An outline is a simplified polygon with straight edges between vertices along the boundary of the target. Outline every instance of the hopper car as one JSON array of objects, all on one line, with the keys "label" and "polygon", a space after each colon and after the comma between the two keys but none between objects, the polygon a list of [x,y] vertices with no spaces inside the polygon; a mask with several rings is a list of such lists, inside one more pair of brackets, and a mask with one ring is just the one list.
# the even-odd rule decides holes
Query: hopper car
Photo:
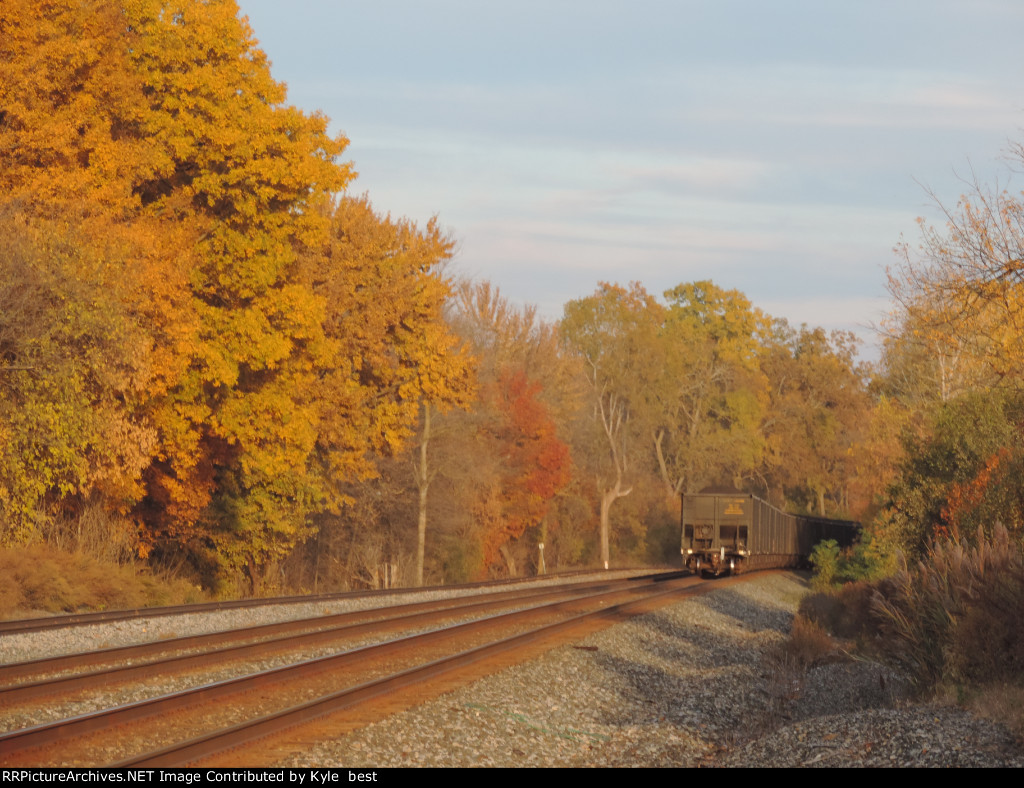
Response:
[{"label": "hopper car", "polygon": [[813,547],[823,540],[835,540],[841,548],[853,545],[859,528],[857,522],[786,513],[750,494],[735,490],[709,489],[696,494],[682,495],[681,530],[681,552],[685,565],[699,575],[710,576],[760,569],[806,566]]}]

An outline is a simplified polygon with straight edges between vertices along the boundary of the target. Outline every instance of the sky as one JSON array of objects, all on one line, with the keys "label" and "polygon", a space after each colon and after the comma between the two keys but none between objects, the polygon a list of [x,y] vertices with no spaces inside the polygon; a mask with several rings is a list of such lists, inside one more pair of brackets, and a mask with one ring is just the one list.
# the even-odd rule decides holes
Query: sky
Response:
[{"label": "sky", "polygon": [[953,207],[972,179],[1017,187],[1005,154],[1012,143],[1024,141],[1024,47],[1024,4],[1017,0],[774,0],[543,0],[238,0],[277,78],[289,86],[288,102],[310,112],[321,111],[351,141],[345,155],[359,174],[349,192],[368,193],[377,210],[424,224],[434,215],[458,242],[452,273],[490,280],[511,302],[535,304],[543,317],[558,319],[566,302],[593,294],[599,282],[640,282],[656,296],[682,282],[710,279],[723,288],[741,290],[758,308],[792,323],[853,331],[864,340],[862,358],[877,358],[876,326],[889,308],[885,268],[895,263],[894,245],[918,240],[917,216],[942,223],[936,200]]}]

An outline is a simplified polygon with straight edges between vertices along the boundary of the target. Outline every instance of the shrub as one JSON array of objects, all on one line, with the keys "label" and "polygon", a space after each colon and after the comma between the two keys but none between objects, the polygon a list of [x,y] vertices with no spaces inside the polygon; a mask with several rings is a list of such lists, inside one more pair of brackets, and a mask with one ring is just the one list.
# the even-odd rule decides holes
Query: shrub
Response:
[{"label": "shrub", "polygon": [[859,541],[851,547],[841,551],[835,540],[825,540],[816,545],[811,552],[810,560],[815,570],[810,584],[815,590],[825,591],[846,583],[875,580],[888,575],[895,571],[891,553],[884,552],[879,549],[869,533],[864,533]]},{"label": "shrub", "polygon": [[836,653],[837,647],[834,641],[820,625],[802,615],[798,615],[794,618],[789,637],[782,646],[782,655],[787,662],[792,662],[801,667],[806,668],[821,662]]},{"label": "shrub", "polygon": [[37,615],[41,612],[57,613],[83,610],[120,609],[200,601],[201,593],[185,581],[155,577],[145,569],[103,562],[82,553],[68,553],[40,544],[30,546],[0,550],[0,617],[10,618]]},{"label": "shrub", "polygon": [[810,556],[810,561],[814,568],[814,575],[811,582],[812,589],[823,590],[833,587],[837,580],[840,566],[839,562],[840,548],[835,540],[825,540],[815,545]]},{"label": "shrub", "polygon": [[846,584],[836,589],[807,595],[800,603],[799,614],[822,627],[837,637],[848,640],[855,640],[863,647],[870,647],[876,633],[877,622],[874,616],[872,600],[875,592],[872,585],[863,581],[859,581]]}]

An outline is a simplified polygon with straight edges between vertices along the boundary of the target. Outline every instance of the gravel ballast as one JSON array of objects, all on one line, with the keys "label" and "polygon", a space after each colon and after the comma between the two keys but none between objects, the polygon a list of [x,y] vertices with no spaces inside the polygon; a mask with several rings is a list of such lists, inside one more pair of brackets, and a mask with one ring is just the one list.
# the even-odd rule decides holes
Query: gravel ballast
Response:
[{"label": "gravel ballast", "polygon": [[904,700],[906,683],[888,668],[868,662],[823,665],[802,676],[780,669],[772,656],[787,635],[798,600],[806,591],[802,581],[793,575],[773,574],[668,607],[597,633],[575,645],[560,647],[543,656],[332,741],[322,742],[278,765],[358,767],[483,767],[952,766],[1024,766],[1024,751],[1003,728],[954,708],[910,704]]},{"label": "gravel ballast", "polygon": [[[280,604],[269,598],[265,604],[235,609],[152,617],[143,617],[33,632],[0,635],[0,663],[4,664],[207,633],[362,610],[390,607],[429,600],[475,596],[481,593],[480,588],[455,586],[450,588],[421,591],[413,589],[396,591],[386,595],[372,594],[335,599]],[[514,588],[541,587],[591,579],[620,579],[637,576],[639,570],[620,570],[610,572],[568,577],[556,575],[520,582],[515,585],[498,585],[490,591],[498,593]]]},{"label": "gravel ballast", "polygon": [[[806,586],[795,574],[773,573],[750,578],[747,583],[714,589],[708,593],[633,619],[348,734],[314,744],[273,765],[303,767],[486,766],[610,767],[849,766],[1024,766],[1024,749],[1003,728],[954,707],[914,704],[907,700],[906,683],[896,672],[875,663],[850,661],[821,665],[803,673],[776,658]],[[214,616],[162,621],[153,620],[0,638],[0,659],[25,658],[218,628],[227,623]],[[232,614],[231,626],[328,611],[320,604],[317,609],[297,607],[286,613],[270,608]]]}]

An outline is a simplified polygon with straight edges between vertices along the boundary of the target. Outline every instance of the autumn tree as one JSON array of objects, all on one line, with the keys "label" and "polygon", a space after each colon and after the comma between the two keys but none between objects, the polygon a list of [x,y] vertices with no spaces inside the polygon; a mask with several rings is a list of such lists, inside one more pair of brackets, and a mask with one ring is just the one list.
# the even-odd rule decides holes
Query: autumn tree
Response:
[{"label": "autumn tree", "polygon": [[[346,185],[352,174],[335,160],[347,141],[327,136],[325,118],[285,106],[285,88],[270,77],[268,64],[233,2],[125,3],[125,16],[135,35],[130,52],[131,65],[141,79],[148,106],[141,132],[159,142],[159,166],[134,187],[144,207],[204,227],[189,283],[201,325],[191,366],[177,388],[174,414],[187,413],[184,433],[198,433],[201,447],[216,456],[210,514],[219,551],[232,565],[245,568],[251,583],[258,584],[261,565],[281,555],[302,536],[307,515],[318,503],[320,493],[307,469],[316,438],[315,367],[322,362],[324,303],[298,277],[297,252],[322,237],[325,226],[316,202]],[[167,440],[169,476],[193,467],[192,452]]]},{"label": "autumn tree", "polygon": [[[97,293],[91,304],[104,303],[108,325],[98,313],[90,330],[98,348],[115,342],[124,320],[130,323],[145,356],[136,356],[136,379],[147,378],[132,397],[114,397],[105,416],[112,425],[127,421],[153,430],[153,404],[174,384],[187,366],[197,325],[187,292],[189,251],[199,231],[157,215],[143,215],[136,186],[153,173],[160,155],[141,126],[148,113],[143,83],[129,62],[134,33],[126,24],[121,5],[103,0],[39,4],[13,0],[5,4],[0,26],[0,185],[5,201],[5,222],[15,216],[33,237],[33,249],[55,248],[48,273],[64,280],[65,295]],[[138,479],[109,488],[111,509],[122,510],[138,499]],[[56,324],[46,329],[50,337],[68,337],[63,315],[43,310]],[[135,454],[160,451],[150,439],[127,451]],[[74,354],[73,342],[62,348],[63,339],[50,348],[58,354]],[[83,392],[79,403],[84,412],[96,407]],[[136,457],[131,465],[137,469],[147,461]],[[79,423],[96,415],[79,412]],[[25,264],[21,273],[31,276],[32,264]],[[122,436],[131,447],[131,431]],[[63,497],[68,511],[73,497]],[[60,407],[54,399],[47,407]]]},{"label": "autumn tree", "polygon": [[[429,447],[429,420],[434,409],[443,409],[468,401],[474,390],[473,361],[442,315],[452,287],[444,271],[454,243],[432,219],[425,228],[375,212],[367,197],[343,196],[330,207],[330,231],[322,245],[301,255],[301,278],[325,304],[325,349],[313,391],[319,414],[314,464],[325,498],[326,519],[320,517],[321,527],[330,527],[344,506],[353,504],[354,482],[378,476],[380,458],[397,456],[416,443]],[[419,440],[418,425],[427,429],[427,441]]]},{"label": "autumn tree", "polygon": [[60,508],[70,509],[94,495],[121,512],[142,496],[141,475],[156,448],[156,432],[144,419],[141,406],[151,380],[153,357],[150,338],[130,305],[133,292],[123,278],[123,262],[116,247],[102,248],[67,223],[32,219],[9,208],[0,212],[0,542],[8,544],[40,537],[44,521]]},{"label": "autumn tree", "polygon": [[1016,473],[1024,457],[1020,430],[1024,417],[1020,395],[1009,391],[978,391],[968,393],[942,404],[929,414],[923,435],[908,435],[906,451],[899,475],[889,491],[889,502],[878,528],[887,541],[912,554],[922,550],[936,537],[953,536],[970,540],[975,536],[979,524],[988,535],[997,520],[1010,529],[1019,526],[1022,512]]},{"label": "autumn tree", "polygon": [[556,324],[541,319],[534,305],[513,305],[488,281],[462,280],[455,289],[451,315],[451,322],[461,336],[467,339],[477,351],[481,374],[492,379],[506,369],[521,369],[543,384],[537,395],[551,410],[556,422],[565,423],[579,409],[583,395],[577,361],[564,352]]},{"label": "autumn tree", "polygon": [[[444,270],[454,244],[433,219],[422,230],[411,222],[377,214],[366,197],[340,197],[333,210],[329,240],[319,253],[305,256],[303,273],[315,294],[324,299],[326,316],[324,325],[329,355],[316,384],[316,399],[321,411],[317,454],[327,485],[375,475],[374,457],[399,453],[413,441],[424,400],[442,407],[467,400],[473,392],[473,361],[459,337],[449,327],[442,314],[452,289]],[[337,488],[330,495],[334,509],[345,503],[345,494]]]},{"label": "autumn tree", "polygon": [[1024,492],[1018,482],[1024,470],[1024,455],[1020,445],[1002,446],[985,460],[972,478],[954,484],[949,491],[941,515],[945,525],[940,534],[957,541],[974,541],[978,532],[993,538],[994,526],[1002,527],[1018,538],[1024,533]]},{"label": "autumn tree", "polygon": [[933,304],[930,308],[919,302],[909,309],[898,309],[884,328],[879,380],[886,393],[918,411],[928,410],[935,403],[949,401],[977,387],[996,383],[996,378],[974,353],[966,338],[947,333],[950,315],[940,316],[941,305]]},{"label": "autumn tree", "polygon": [[849,499],[848,514],[853,519],[867,524],[887,504],[888,492],[899,477],[901,465],[905,461],[907,444],[911,442],[910,435],[921,435],[914,425],[915,414],[898,399],[880,391],[875,378],[868,387],[869,405],[850,445],[846,465]]},{"label": "autumn tree", "polygon": [[547,515],[552,499],[568,484],[570,477],[570,448],[558,438],[557,427],[544,404],[539,399],[540,383],[531,382],[524,370],[504,372],[499,378],[496,396],[501,418],[494,431],[504,458],[505,476],[502,486],[502,521],[500,527],[490,529],[484,544],[484,562],[489,565],[497,563],[499,552],[509,558],[506,546],[510,540],[519,538],[528,527],[539,525]]},{"label": "autumn tree", "polygon": [[[76,217],[76,237],[118,248],[95,251],[108,265],[87,288],[117,281],[122,304],[147,353],[145,392],[119,398],[123,415],[155,436],[134,466],[142,472],[117,506],[130,506],[142,525],[142,550],[172,551],[190,543],[246,577],[254,591],[267,568],[313,531],[316,513],[335,512],[351,500],[346,484],[375,474],[375,456],[398,451],[411,440],[424,401],[443,406],[470,389],[468,363],[440,314],[450,288],[440,269],[453,244],[432,221],[425,230],[375,214],[366,199],[335,198],[354,175],[339,159],[348,141],[327,134],[325,117],[287,106],[284,86],[272,79],[267,61],[233,0],[93,0],[39,4],[11,0],[0,20],[0,182],[8,199],[31,218]],[[81,265],[80,278],[100,268]]]},{"label": "autumn tree", "polygon": [[559,380],[568,376],[553,327],[537,319],[534,307],[515,307],[487,282],[462,282],[457,286],[448,319],[477,360],[478,395],[461,409],[431,413],[430,457],[419,456],[417,483],[422,491],[424,480],[436,485],[440,494],[420,508],[443,525],[436,529],[432,553],[447,578],[463,580],[519,572],[528,556],[523,537],[544,527],[553,498],[562,490],[569,476],[568,446],[561,440],[553,412],[566,408],[566,394],[557,388]]},{"label": "autumn tree", "polygon": [[485,569],[493,570],[502,561],[510,575],[527,558],[521,539],[530,529],[532,545],[548,544],[557,531],[557,499],[563,495],[572,475],[567,426],[581,405],[576,363],[563,352],[555,325],[539,319],[534,305],[513,306],[491,283],[463,281],[458,288],[451,318],[455,327],[471,344],[480,362],[481,394],[477,404],[475,426],[479,446],[499,460],[478,494],[480,522],[484,523],[482,559]]},{"label": "autumn tree", "polygon": [[[938,203],[946,218],[945,228],[936,227],[919,218],[920,242],[915,246],[905,242],[896,247],[901,261],[890,270],[889,287],[906,323],[912,326],[915,335],[944,345],[943,354],[956,356],[967,354],[986,365],[990,373],[1019,387],[1024,369],[1024,200],[1006,189],[986,187],[976,182],[952,210]],[[1018,145],[1012,151],[1018,161],[1024,161],[1024,148]]]},{"label": "autumn tree", "polygon": [[787,500],[799,508],[824,516],[830,513],[845,513],[849,507],[846,483],[850,475],[850,452],[859,435],[870,406],[866,389],[865,371],[856,362],[856,338],[846,332],[832,332],[829,336],[822,328],[810,329],[804,326],[796,331],[783,322],[777,322],[770,345],[764,354],[762,365],[770,385],[770,398],[763,427],[766,443],[764,474],[768,489],[775,492],[775,499]]},{"label": "autumn tree", "polygon": [[[1021,461],[1019,392],[1024,379],[1024,203],[1020,195],[998,185],[990,187],[974,181],[953,209],[934,199],[946,219],[943,227],[918,219],[920,238],[916,244],[904,242],[897,247],[899,262],[889,271],[889,288],[896,304],[883,359],[886,383],[915,416],[904,441],[906,455],[881,518],[881,527],[893,542],[907,549],[919,549],[937,537],[950,536],[970,540],[979,532],[990,533],[994,521],[1016,529],[1021,521],[1017,479]],[[1024,160],[1024,150],[1018,144],[1010,153],[1019,162]]]},{"label": "autumn tree", "polygon": [[662,374],[649,392],[658,410],[651,420],[653,446],[661,476],[669,495],[677,499],[682,492],[694,492],[714,482],[730,483],[755,469],[762,450],[760,424],[767,395],[765,379],[759,367],[759,337],[767,320],[738,290],[726,291],[707,281],[680,285],[666,292],[667,307],[659,339],[664,348],[654,360]]},{"label": "autumn tree", "polygon": [[636,282],[628,288],[602,283],[593,296],[566,303],[560,328],[566,347],[581,360],[589,393],[588,422],[598,454],[590,458],[594,463],[592,471],[600,502],[600,560],[607,568],[610,557],[610,509],[615,500],[631,494],[638,469],[647,457],[646,429],[642,417],[648,412],[647,395],[658,375],[657,359],[652,359],[651,349],[658,346],[656,340],[662,320],[662,307]]},{"label": "autumn tree", "polygon": [[443,315],[451,293],[451,283],[444,270],[455,243],[432,218],[423,229],[408,221],[376,213],[366,197],[343,196],[332,209],[328,242],[303,256],[302,274],[315,294],[325,299],[327,355],[315,386],[315,397],[320,409],[320,428],[315,455],[319,476],[325,488],[327,510],[334,516],[353,501],[353,481],[375,478],[380,471],[379,457],[396,457],[413,447],[417,456],[415,479],[420,504],[418,513],[415,582],[421,585],[426,537],[426,502],[433,475],[429,460],[435,414],[470,401],[475,391],[474,360]]},{"label": "autumn tree", "polygon": [[5,198],[18,201],[31,213],[45,213],[70,202],[86,204],[90,214],[105,213],[120,218],[135,215],[140,202],[134,188],[153,172],[161,158],[160,147],[145,139],[143,126],[149,115],[142,82],[129,61],[138,33],[127,23],[121,4],[107,0],[60,0],[42,5],[31,0],[7,0],[0,16],[0,178]]}]

